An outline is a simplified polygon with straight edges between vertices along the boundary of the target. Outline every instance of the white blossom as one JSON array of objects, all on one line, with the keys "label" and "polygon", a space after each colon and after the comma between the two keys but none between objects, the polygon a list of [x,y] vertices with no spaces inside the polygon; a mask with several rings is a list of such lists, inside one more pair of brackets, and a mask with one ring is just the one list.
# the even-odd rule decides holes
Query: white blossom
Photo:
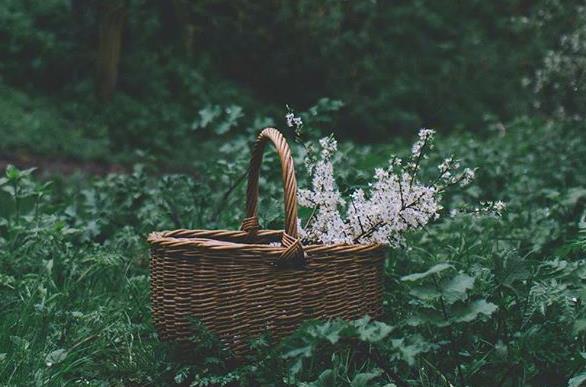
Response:
[{"label": "white blossom", "polygon": [[[425,158],[425,151],[431,149],[434,130],[422,129],[412,149],[411,159],[404,163],[399,157],[392,157],[389,161],[387,168],[377,168],[374,172],[373,180],[364,188],[354,190],[347,200],[342,197],[335,180],[332,160],[337,150],[337,141],[331,136],[319,140],[321,150],[316,160],[307,161],[309,174],[312,176],[310,189],[299,189],[298,194],[298,201],[301,206],[312,208],[312,215],[303,228],[298,221],[301,238],[307,243],[331,244],[336,243],[376,243],[396,246],[402,243],[405,232],[422,227],[438,217],[442,208],[440,202],[442,193],[447,186],[459,183],[468,184],[474,177],[474,170],[469,168],[459,170],[460,164],[451,157],[444,160],[438,167],[440,176],[433,184],[425,184],[416,177],[420,159]],[[504,203],[496,202],[493,207],[500,212],[504,209]]]},{"label": "white blossom", "polygon": [[289,112],[291,113],[286,114],[285,119],[286,117],[286,122],[288,127],[293,127],[294,125],[297,129],[300,128],[303,124],[302,120],[300,117],[296,117],[293,113]]},{"label": "white blossom", "polygon": [[426,145],[430,145],[431,142],[435,133],[435,130],[429,129],[420,129],[418,136],[418,140],[413,144],[412,149],[412,155],[414,159],[420,158],[424,149],[423,149]]},{"label": "white blossom", "polygon": [[475,177],[475,172],[473,169],[469,168],[465,168],[462,175],[462,180],[461,178],[460,184],[463,186],[468,185]]}]

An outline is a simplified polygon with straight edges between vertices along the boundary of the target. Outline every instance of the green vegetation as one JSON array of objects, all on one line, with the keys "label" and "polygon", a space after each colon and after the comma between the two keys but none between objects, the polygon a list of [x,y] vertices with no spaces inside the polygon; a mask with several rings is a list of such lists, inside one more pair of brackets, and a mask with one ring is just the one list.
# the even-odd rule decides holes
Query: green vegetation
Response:
[{"label": "green vegetation", "polygon": [[[553,0],[492,2],[470,1],[459,5],[426,0],[405,2],[312,0],[208,1],[80,0],[4,1],[0,5],[0,162],[9,164],[0,175],[0,386],[122,385],[487,386],[581,386],[586,380],[586,144],[584,117],[586,6]],[[146,237],[150,231],[179,228],[237,228],[244,215],[244,183],[251,143],[259,129],[273,125],[285,131],[301,172],[304,149],[284,122],[288,103],[303,120],[303,136],[314,140],[334,130],[340,139],[337,183],[343,192],[366,183],[375,167],[384,165],[392,153],[404,154],[420,125],[438,129],[437,154],[424,163],[422,173],[432,175],[443,158],[453,154],[466,166],[478,167],[476,179],[464,189],[445,196],[443,216],[427,228],[407,235],[407,248],[390,250],[385,269],[384,316],[378,321],[309,321],[281,343],[264,336],[251,343],[255,354],[240,365],[196,319],[191,354],[179,354],[172,344],[160,342],[151,320],[149,294],[149,255]],[[282,190],[276,156],[267,152],[261,176],[261,219],[266,228],[282,228]],[[496,200],[507,203],[503,217],[475,216],[451,210]],[[88,162],[119,166],[122,173],[99,175],[82,167]],[[43,163],[60,160],[80,169],[75,173],[43,168]],[[39,162],[39,170],[27,169],[27,158]]]},{"label": "green vegetation", "polygon": [[[496,134],[480,140],[468,135],[444,138],[438,146],[441,153],[458,152],[467,164],[479,166],[478,180],[461,193],[447,198],[446,208],[489,198],[505,200],[509,207],[502,218],[455,215],[410,236],[407,250],[391,251],[386,270],[385,316],[378,322],[311,322],[276,347],[266,336],[253,343],[258,352],[247,365],[234,368],[229,356],[204,329],[194,340],[194,355],[178,360],[171,349],[158,341],[149,316],[148,250],[143,238],[151,230],[181,227],[236,227],[243,214],[243,186],[224,200],[223,192],[246,167],[246,156],[227,163],[223,154],[200,165],[208,173],[195,178],[184,175],[151,176],[148,166],[137,165],[131,174],[94,178],[75,176],[47,182],[34,178],[33,172],[8,168],[1,183],[0,252],[1,293],[0,342],[0,379],[10,385],[48,384],[60,385],[68,381],[88,381],[92,384],[206,384],[233,381],[249,384],[381,385],[385,383],[427,385],[495,385],[561,385],[584,370],[586,311],[583,305],[585,273],[585,240],[586,175],[575,172],[586,160],[586,146],[580,129],[525,118],[508,124],[505,135]],[[265,222],[277,228],[282,220],[278,168],[267,168],[263,185],[265,201],[261,206]],[[387,146],[368,147],[342,144],[353,170],[382,162],[391,149]],[[225,144],[232,154],[245,154],[248,146],[237,141]],[[343,181],[359,185],[361,176],[348,174]]]}]

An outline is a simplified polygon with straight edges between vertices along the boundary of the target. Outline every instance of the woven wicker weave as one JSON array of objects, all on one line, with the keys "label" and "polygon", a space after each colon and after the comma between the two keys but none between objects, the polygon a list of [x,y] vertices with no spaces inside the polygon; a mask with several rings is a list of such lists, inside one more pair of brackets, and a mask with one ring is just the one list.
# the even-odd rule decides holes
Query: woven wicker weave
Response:
[{"label": "woven wicker weave", "polygon": [[[250,341],[268,331],[277,339],[289,334],[304,320],[316,318],[334,318],[355,319],[367,314],[373,317],[379,316],[382,310],[382,274],[385,251],[383,245],[365,244],[302,245],[297,231],[297,187],[290,149],[282,135],[276,129],[268,128],[261,132],[254,147],[249,171],[246,212],[241,231],[215,230],[180,230],[152,233],[148,239],[152,250],[151,271],[151,297],[154,322],[163,340],[186,341],[192,333],[190,317],[198,318],[239,356],[247,353]],[[257,218],[258,181],[264,148],[268,140],[274,144],[280,156],[284,186],[285,230],[261,230]]]}]

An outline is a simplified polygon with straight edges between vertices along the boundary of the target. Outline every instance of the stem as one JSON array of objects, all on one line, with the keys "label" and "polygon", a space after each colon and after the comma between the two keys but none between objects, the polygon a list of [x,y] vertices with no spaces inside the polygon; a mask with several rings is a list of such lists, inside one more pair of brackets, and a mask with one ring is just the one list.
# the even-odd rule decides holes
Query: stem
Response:
[{"label": "stem", "polygon": [[14,179],[13,184],[14,193],[15,207],[15,212],[17,226],[20,222],[20,205],[19,192],[19,188],[18,181]]},{"label": "stem", "polygon": [[314,218],[319,208],[319,205],[317,205],[313,207],[312,212],[305,225],[304,228],[304,229],[308,230],[307,229],[311,222]]},{"label": "stem", "polygon": [[249,166],[244,173],[238,177],[234,183],[229,188],[224,194],[221,199],[214,214],[212,216],[213,221],[217,221],[222,211],[226,208],[225,204],[228,198],[231,194],[242,182],[248,174],[249,170]]},{"label": "stem", "polygon": [[385,224],[384,222],[380,221],[378,223],[373,226],[368,230],[367,231],[362,233],[354,239],[354,243],[358,243],[359,240],[364,237],[372,235],[377,229]]},{"label": "stem", "polygon": [[449,379],[441,370],[436,367],[430,362],[422,356],[422,360],[430,367],[434,370],[443,378],[444,382],[448,385],[452,385],[452,384]]},{"label": "stem", "polygon": [[411,188],[417,173],[419,166],[420,163],[423,157],[425,148],[428,142],[429,137],[430,136],[426,137],[420,149],[420,151],[416,161],[415,168],[414,166],[412,177],[411,175],[410,188]]},{"label": "stem", "polygon": [[[451,325],[448,325],[448,333],[450,340],[450,349],[453,355],[457,357],[457,351],[455,345],[455,339]],[[445,320],[449,323],[449,317],[443,296],[440,296],[439,298],[442,314]],[[466,385],[462,369],[460,364],[458,360],[457,368],[460,382],[462,387]],[[433,277],[434,286],[435,286],[437,290],[441,292],[441,290],[437,281],[437,275],[434,274]]]}]

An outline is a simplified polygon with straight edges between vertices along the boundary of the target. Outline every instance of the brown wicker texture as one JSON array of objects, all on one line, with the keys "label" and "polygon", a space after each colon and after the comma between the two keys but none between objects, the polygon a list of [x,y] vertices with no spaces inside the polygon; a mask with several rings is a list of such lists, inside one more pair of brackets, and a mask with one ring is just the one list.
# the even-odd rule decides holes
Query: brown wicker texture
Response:
[{"label": "brown wicker texture", "polygon": [[[186,341],[192,333],[190,317],[199,319],[239,356],[247,354],[250,341],[268,331],[277,339],[290,334],[303,320],[334,318],[355,319],[367,314],[376,318],[382,313],[382,276],[385,251],[383,245],[363,244],[302,245],[297,231],[297,188],[292,157],[286,141],[276,129],[268,128],[261,132],[254,147],[249,171],[246,212],[241,231],[215,230],[180,230],[152,233],[148,239],[152,250],[151,271],[151,297],[154,321],[162,340]],[[257,218],[258,181],[264,148],[268,140],[274,144],[280,156],[284,186],[285,230],[261,230]]]}]

